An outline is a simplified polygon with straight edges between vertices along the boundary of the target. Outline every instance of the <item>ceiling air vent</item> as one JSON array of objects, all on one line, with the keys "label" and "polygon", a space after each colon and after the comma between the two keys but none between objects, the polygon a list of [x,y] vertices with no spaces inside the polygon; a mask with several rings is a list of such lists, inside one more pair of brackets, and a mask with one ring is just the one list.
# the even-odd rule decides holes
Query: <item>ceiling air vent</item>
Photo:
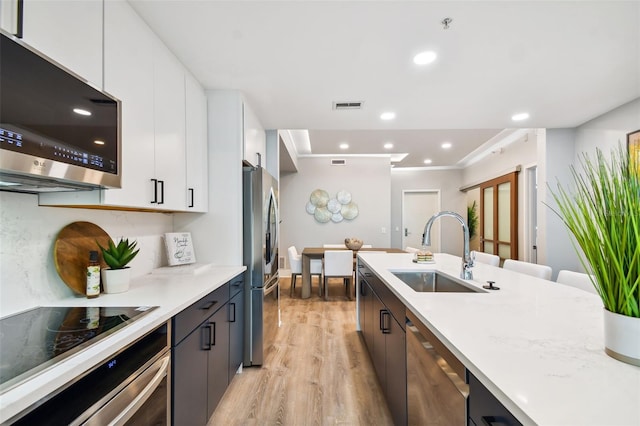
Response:
[{"label": "ceiling air vent", "polygon": [[336,110],[351,110],[362,109],[362,106],[363,102],[359,101],[352,101],[350,102],[333,102],[333,109]]},{"label": "ceiling air vent", "polygon": [[344,159],[332,159],[331,161],[331,165],[334,166],[342,166],[346,165],[346,160]]}]

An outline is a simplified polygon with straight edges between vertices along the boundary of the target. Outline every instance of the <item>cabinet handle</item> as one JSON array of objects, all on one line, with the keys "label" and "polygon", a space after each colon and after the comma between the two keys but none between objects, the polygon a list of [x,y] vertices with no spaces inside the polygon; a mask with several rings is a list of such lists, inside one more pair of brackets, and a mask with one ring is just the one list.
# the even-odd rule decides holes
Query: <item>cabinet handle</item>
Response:
[{"label": "cabinet handle", "polygon": [[202,342],[202,346],[201,349],[203,350],[210,351],[211,349],[211,338],[212,330],[211,323],[209,323],[202,327],[201,330],[203,332],[207,331],[201,335]]},{"label": "cabinet handle", "polygon": [[365,272],[364,275],[366,277],[371,277],[372,275],[371,273],[367,272]]},{"label": "cabinet handle", "polygon": [[[229,312],[230,314],[230,318],[229,322],[233,323],[236,322],[236,308],[235,303],[229,303],[229,308],[230,308]],[[231,313],[233,314],[231,317]]]},{"label": "cabinet handle", "polygon": [[203,305],[198,309],[204,310],[208,310],[212,307],[218,302],[214,300],[213,301],[205,302],[207,303]]},{"label": "cabinet handle", "polygon": [[17,20],[16,25],[16,31],[15,36],[18,38],[22,39],[23,37],[23,32],[24,10],[24,1],[22,0],[17,0],[17,12],[16,16]]},{"label": "cabinet handle", "polygon": [[390,327],[386,324],[389,323],[385,320],[389,318],[389,313],[386,309],[382,309],[381,311],[380,309],[380,330],[381,330],[383,334],[391,334]]},{"label": "cabinet handle", "polygon": [[158,180],[158,182],[160,185],[160,201],[158,201],[158,204],[164,204],[164,181],[162,180]]},{"label": "cabinet handle", "polygon": [[193,208],[194,206],[194,189],[192,188],[188,188],[188,190],[190,194],[190,202],[188,206],[189,208]]},{"label": "cabinet handle", "polygon": [[503,424],[500,420],[494,416],[482,416],[481,419],[483,425],[488,426]]},{"label": "cabinet handle", "polygon": [[209,325],[211,326],[210,329],[210,350],[211,348],[211,347],[215,346],[216,342],[216,323],[214,322],[210,322]]},{"label": "cabinet handle", "polygon": [[154,186],[153,191],[153,200],[149,203],[153,204],[155,204],[159,201],[157,201],[158,189],[158,180],[156,179],[151,179],[151,183],[152,181]]},{"label": "cabinet handle", "polygon": [[366,292],[364,283],[361,283],[360,286],[360,292],[361,296],[366,296]]}]

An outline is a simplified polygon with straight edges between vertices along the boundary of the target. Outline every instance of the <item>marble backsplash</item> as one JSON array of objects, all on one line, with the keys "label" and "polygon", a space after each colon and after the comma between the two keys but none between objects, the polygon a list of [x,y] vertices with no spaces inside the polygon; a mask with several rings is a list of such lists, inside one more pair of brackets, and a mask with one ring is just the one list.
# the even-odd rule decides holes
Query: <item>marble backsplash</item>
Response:
[{"label": "marble backsplash", "polygon": [[38,195],[0,192],[0,317],[38,305],[45,305],[51,301],[74,294],[59,277],[53,261],[53,248],[55,239],[59,231],[68,224],[75,221],[86,221],[94,223],[102,228],[115,240],[124,237],[137,240],[141,253],[131,262],[132,277],[145,275],[153,269],[167,264],[164,243],[162,237],[164,233],[173,231],[173,215],[162,213],[130,212],[71,208],[45,207],[38,206]]}]

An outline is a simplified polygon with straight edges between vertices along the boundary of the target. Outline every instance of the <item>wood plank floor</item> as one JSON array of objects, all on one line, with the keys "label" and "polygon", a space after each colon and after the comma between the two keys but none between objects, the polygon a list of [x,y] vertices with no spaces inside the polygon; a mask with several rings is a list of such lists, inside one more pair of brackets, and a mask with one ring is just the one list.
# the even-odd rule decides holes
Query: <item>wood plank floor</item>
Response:
[{"label": "wood plank floor", "polygon": [[281,307],[282,325],[273,344],[267,349],[264,366],[245,368],[241,374],[236,375],[209,422],[210,426],[219,425],[393,425],[392,420],[363,341],[355,328],[355,301],[350,301],[345,297],[342,280],[330,281],[329,301],[320,298],[317,293],[317,279],[313,280],[312,296],[308,299],[300,299],[300,285],[296,285],[296,296],[289,298],[290,278],[281,278]]}]

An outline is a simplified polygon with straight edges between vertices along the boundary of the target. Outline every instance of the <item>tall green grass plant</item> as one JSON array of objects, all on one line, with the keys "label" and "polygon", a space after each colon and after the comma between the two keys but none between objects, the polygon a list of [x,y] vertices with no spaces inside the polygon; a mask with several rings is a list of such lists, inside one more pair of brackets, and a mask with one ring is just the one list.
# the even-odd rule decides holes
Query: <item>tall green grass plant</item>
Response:
[{"label": "tall green grass plant", "polygon": [[556,191],[551,191],[558,206],[558,211],[552,209],[563,221],[575,238],[573,243],[584,267],[593,275],[594,285],[602,300],[605,308],[611,312],[632,317],[640,317],[640,170],[630,165],[628,153],[621,147],[612,151],[610,161],[606,159],[601,150],[597,149],[595,161],[585,154],[580,158],[581,174],[571,165],[574,188],[570,192],[558,182]]}]

